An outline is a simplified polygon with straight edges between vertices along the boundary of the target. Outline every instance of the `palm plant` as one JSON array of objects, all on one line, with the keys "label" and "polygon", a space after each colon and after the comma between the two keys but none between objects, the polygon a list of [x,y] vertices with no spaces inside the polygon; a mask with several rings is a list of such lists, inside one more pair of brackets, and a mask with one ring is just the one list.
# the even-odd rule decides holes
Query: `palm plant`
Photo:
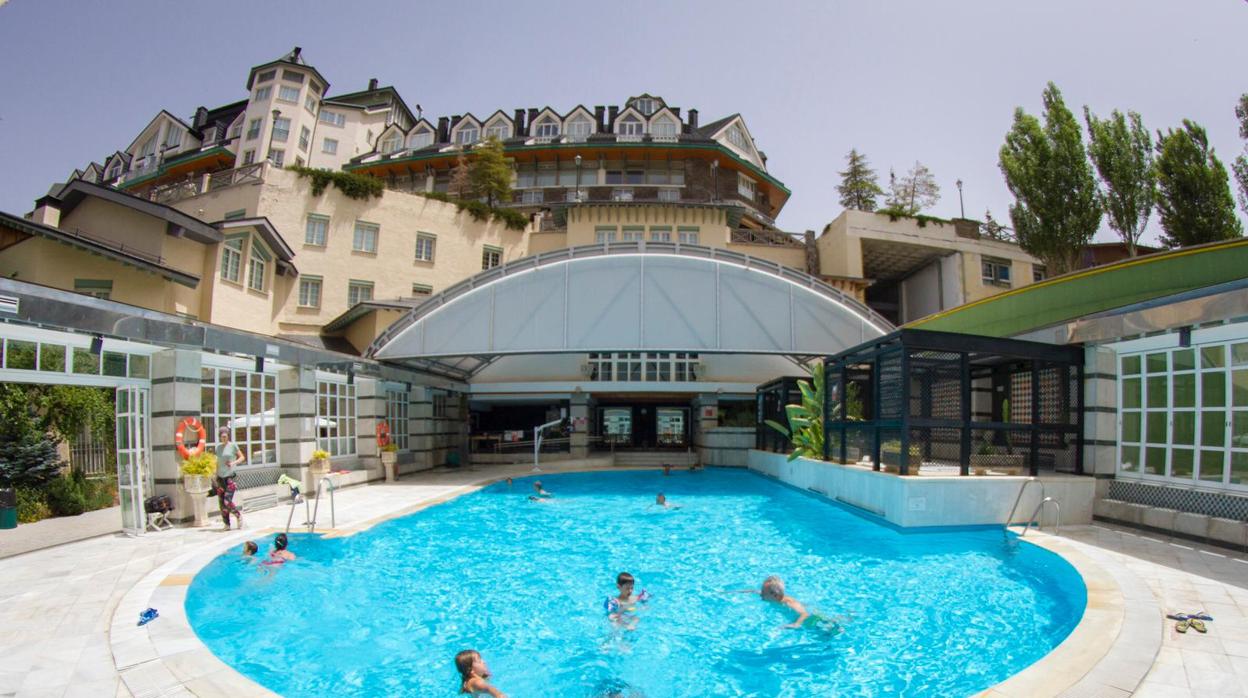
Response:
[{"label": "palm plant", "polygon": [[[792,461],[800,457],[822,459],[824,452],[824,410],[826,386],[824,366],[818,363],[813,370],[812,381],[800,380],[797,384],[802,396],[801,404],[785,405],[788,427],[768,418],[764,423],[789,439],[794,448],[787,460]],[[850,412],[848,419],[855,419],[855,400],[851,392],[849,400]],[[839,409],[839,403],[832,401],[829,405],[835,415]]]}]

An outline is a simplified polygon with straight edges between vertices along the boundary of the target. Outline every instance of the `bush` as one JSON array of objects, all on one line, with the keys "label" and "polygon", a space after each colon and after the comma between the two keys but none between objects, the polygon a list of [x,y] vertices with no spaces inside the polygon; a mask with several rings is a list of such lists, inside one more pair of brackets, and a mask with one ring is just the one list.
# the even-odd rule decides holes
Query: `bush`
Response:
[{"label": "bush", "polygon": [[301,177],[311,178],[312,184],[312,194],[319,197],[324,191],[330,182],[348,198],[359,200],[368,200],[375,197],[380,198],[384,191],[384,184],[382,180],[369,175],[292,165],[285,168],[297,173]]},{"label": "bush", "polygon": [[43,491],[32,487],[17,487],[16,491],[17,505],[17,518],[20,523],[31,523],[48,518],[53,515]]},{"label": "bush", "polygon": [[319,449],[313,451],[310,460],[314,461],[317,460],[326,460],[330,458],[330,454],[328,451]]},{"label": "bush", "polygon": [[87,501],[80,484],[71,477],[62,477],[51,480],[45,487],[46,498],[53,514],[57,516],[76,516],[87,510]]},{"label": "bush", "polygon": [[180,467],[182,474],[192,476],[213,476],[216,472],[218,462],[217,457],[212,453],[206,451],[184,460]]},{"label": "bush", "polygon": [[88,512],[100,509],[109,508],[116,505],[117,499],[117,489],[114,477],[87,479],[83,481],[83,493],[86,500]]}]

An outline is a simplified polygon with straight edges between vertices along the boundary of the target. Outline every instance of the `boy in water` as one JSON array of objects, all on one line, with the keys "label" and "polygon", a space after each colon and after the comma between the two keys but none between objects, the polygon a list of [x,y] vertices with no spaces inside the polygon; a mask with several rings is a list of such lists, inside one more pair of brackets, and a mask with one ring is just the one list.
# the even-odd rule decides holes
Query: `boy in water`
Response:
[{"label": "boy in water", "polygon": [[461,687],[459,693],[475,696],[489,695],[493,698],[506,698],[505,694],[490,684],[488,680],[491,674],[480,654],[474,650],[462,650],[455,656],[455,666],[461,677]]},{"label": "boy in water", "polygon": [[249,540],[244,543],[243,550],[243,557],[253,558],[258,551],[258,545],[253,541]]},{"label": "boy in water", "polygon": [[656,498],[655,505],[662,507],[666,509],[678,509],[681,507],[679,505],[669,504],[664,494],[661,491]]},{"label": "boy in water", "polygon": [[801,602],[786,594],[784,584],[780,577],[773,575],[765,578],[759,595],[765,600],[782,604],[798,614],[797,619],[784,627],[791,628],[799,628],[811,616]]},{"label": "boy in water", "polygon": [[635,629],[638,621],[636,614],[637,604],[646,602],[649,598],[648,592],[644,590],[639,594],[633,595],[635,583],[634,577],[626,572],[621,572],[617,577],[616,583],[619,592],[616,597],[609,598],[606,604],[609,619],[629,630]]},{"label": "boy in water", "polygon": [[533,483],[535,494],[529,496],[529,501],[545,501],[553,496],[551,493],[543,489],[541,481],[540,480]]}]

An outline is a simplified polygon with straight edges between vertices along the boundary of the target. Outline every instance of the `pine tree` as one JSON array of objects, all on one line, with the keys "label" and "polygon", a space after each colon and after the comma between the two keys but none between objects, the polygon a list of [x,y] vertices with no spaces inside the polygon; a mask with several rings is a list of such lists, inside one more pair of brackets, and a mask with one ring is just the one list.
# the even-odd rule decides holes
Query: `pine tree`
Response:
[{"label": "pine tree", "polygon": [[1161,242],[1168,247],[1183,247],[1243,236],[1242,227],[1235,214],[1233,200],[1226,170],[1209,145],[1205,130],[1194,122],[1185,119],[1181,130],[1170,129],[1164,136],[1158,132],[1156,165],[1159,190],[1158,207],[1164,232]]},{"label": "pine tree", "polygon": [[448,193],[452,198],[461,199],[468,199],[473,197],[473,189],[470,174],[470,169],[464,154],[460,153],[457,159],[456,164],[451,173],[451,178],[448,187]]},{"label": "pine tree", "polygon": [[1085,152],[1078,122],[1066,106],[1057,87],[1050,82],[1043,93],[1044,123],[1016,107],[1013,124],[999,153],[999,166],[1016,201],[1010,208],[1010,215],[1019,244],[1026,251],[1044,261],[1051,274],[1062,274],[1075,268],[1082,250],[1099,228],[1101,210],[1096,199],[1096,184]]},{"label": "pine tree", "polygon": [[916,161],[915,164],[907,174],[899,178],[890,172],[890,192],[885,204],[890,210],[906,215],[912,216],[935,205],[940,200],[940,190],[930,170],[920,162]]},{"label": "pine tree", "polygon": [[876,198],[884,194],[878,184],[876,173],[869,167],[866,156],[858,153],[853,148],[846,157],[848,165],[846,170],[839,173],[842,179],[841,184],[837,186],[841,205],[845,208],[871,212],[877,210]]},{"label": "pine tree", "polygon": [[496,202],[510,201],[512,170],[510,160],[505,156],[502,144],[497,138],[492,137],[476,148],[476,158],[471,162],[469,176],[472,188],[477,197],[485,196],[489,206],[493,207]]},{"label": "pine tree", "polygon": [[1239,155],[1233,163],[1233,169],[1238,185],[1241,209],[1248,214],[1248,93],[1242,94],[1239,103],[1235,109],[1235,113],[1239,121],[1239,135],[1246,141],[1243,154]]},{"label": "pine tree", "polygon": [[1115,109],[1110,118],[1102,120],[1095,117],[1086,106],[1084,112],[1090,138],[1088,152],[1104,186],[1098,193],[1098,201],[1106,215],[1108,225],[1117,232],[1126,245],[1129,256],[1136,257],[1136,246],[1147,225],[1156,195],[1156,178],[1153,163],[1153,147],[1149,133],[1143,126],[1139,114],[1131,111],[1127,117]]}]

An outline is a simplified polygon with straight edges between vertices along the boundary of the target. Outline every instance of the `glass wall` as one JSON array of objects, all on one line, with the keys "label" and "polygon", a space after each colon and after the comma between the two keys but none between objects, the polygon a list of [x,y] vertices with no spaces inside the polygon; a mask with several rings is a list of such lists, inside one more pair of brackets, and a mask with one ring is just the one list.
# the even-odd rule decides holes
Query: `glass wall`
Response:
[{"label": "glass wall", "polygon": [[216,445],[218,428],[224,427],[230,430],[231,438],[248,456],[244,467],[277,466],[278,422],[275,375],[223,368],[203,367],[201,375],[201,416],[208,441]]},{"label": "glass wall", "polygon": [[343,382],[318,380],[316,396],[317,448],[329,452],[332,457],[355,455],[357,451],[356,442],[356,387]]},{"label": "glass wall", "polygon": [[1119,354],[1119,473],[1127,476],[1214,487],[1248,489],[1248,342],[1217,342],[1189,346]]},{"label": "glass wall", "polygon": [[386,421],[390,431],[390,438],[400,451],[408,451],[409,443],[408,417],[410,397],[408,391],[400,389],[387,389],[385,393],[386,401]]}]

